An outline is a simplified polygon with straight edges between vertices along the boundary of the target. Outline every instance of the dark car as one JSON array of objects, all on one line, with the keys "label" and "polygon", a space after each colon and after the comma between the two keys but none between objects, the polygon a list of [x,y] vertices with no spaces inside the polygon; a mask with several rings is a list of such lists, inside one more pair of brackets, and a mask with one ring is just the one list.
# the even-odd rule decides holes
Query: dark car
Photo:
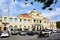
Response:
[{"label": "dark car", "polygon": [[57,30],[57,33],[60,33],[60,30]]},{"label": "dark car", "polygon": [[3,31],[0,31],[0,36],[2,32]]},{"label": "dark car", "polygon": [[32,31],[34,32],[34,34],[38,35],[36,34],[40,33],[40,30],[36,31]]},{"label": "dark car", "polygon": [[17,35],[19,33],[17,31],[13,30],[11,31],[11,35]]},{"label": "dark car", "polygon": [[27,35],[33,36],[34,34],[34,32],[33,31],[29,31],[28,30]]}]

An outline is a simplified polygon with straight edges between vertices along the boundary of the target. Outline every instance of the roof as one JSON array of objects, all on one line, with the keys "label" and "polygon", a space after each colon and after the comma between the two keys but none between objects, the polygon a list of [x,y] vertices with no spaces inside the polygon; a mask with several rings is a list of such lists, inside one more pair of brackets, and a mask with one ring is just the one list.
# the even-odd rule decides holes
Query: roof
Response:
[{"label": "roof", "polygon": [[20,16],[27,17],[29,17],[29,14],[25,14],[27,13],[23,14],[20,14]]},{"label": "roof", "polygon": [[48,18],[43,17],[43,19],[48,20]]},{"label": "roof", "polygon": [[34,9],[29,13],[33,13],[34,12],[42,14],[43,13],[39,12],[35,9]]},{"label": "roof", "polygon": [[51,24],[50,24],[51,27],[55,25]]},{"label": "roof", "polygon": [[60,22],[60,21],[56,21],[56,22]]}]

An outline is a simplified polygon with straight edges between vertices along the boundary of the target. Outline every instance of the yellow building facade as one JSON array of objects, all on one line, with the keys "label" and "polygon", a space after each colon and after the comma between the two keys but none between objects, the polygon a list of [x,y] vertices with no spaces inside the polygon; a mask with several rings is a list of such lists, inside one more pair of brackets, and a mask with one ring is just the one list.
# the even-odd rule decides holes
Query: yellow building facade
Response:
[{"label": "yellow building facade", "polygon": [[50,29],[54,29],[52,30],[56,29],[56,24],[57,23],[53,22],[47,18],[43,17],[42,13],[38,12],[34,9],[34,11],[33,9],[30,13],[20,14],[16,17],[10,16],[4,16],[0,17],[0,30],[3,30],[4,28],[4,24],[7,24],[5,25],[7,29],[7,30],[11,31],[12,28],[13,30],[16,29],[22,29],[22,31],[27,31],[38,30],[42,30],[46,28]]}]

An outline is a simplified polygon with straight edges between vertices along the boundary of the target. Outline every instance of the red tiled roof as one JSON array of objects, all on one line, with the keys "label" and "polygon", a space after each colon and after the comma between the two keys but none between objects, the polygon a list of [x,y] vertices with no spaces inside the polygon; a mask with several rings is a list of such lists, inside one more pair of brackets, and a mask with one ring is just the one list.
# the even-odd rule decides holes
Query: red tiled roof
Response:
[{"label": "red tiled roof", "polygon": [[49,20],[47,18],[43,17],[43,19]]},{"label": "red tiled roof", "polygon": [[55,26],[52,24],[50,24],[50,26]]},{"label": "red tiled roof", "polygon": [[24,17],[28,17],[30,15],[28,14],[19,14]]}]

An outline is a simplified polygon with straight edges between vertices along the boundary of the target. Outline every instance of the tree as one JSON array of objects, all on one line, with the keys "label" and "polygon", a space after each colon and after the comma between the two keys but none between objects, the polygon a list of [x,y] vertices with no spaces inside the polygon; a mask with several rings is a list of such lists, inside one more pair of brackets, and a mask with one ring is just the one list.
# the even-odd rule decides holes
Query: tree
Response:
[{"label": "tree", "polygon": [[[51,10],[53,9],[49,7],[53,4],[55,4],[59,1],[57,0],[35,0],[30,3],[31,4],[32,4],[33,6],[34,2],[38,2],[43,3],[43,7],[42,8],[43,10],[47,8],[49,9],[47,10]],[[24,0],[28,2],[30,0]],[[29,3],[25,3],[25,5],[27,4]]]},{"label": "tree", "polygon": [[56,22],[57,29],[58,28],[60,28],[60,22]]}]

